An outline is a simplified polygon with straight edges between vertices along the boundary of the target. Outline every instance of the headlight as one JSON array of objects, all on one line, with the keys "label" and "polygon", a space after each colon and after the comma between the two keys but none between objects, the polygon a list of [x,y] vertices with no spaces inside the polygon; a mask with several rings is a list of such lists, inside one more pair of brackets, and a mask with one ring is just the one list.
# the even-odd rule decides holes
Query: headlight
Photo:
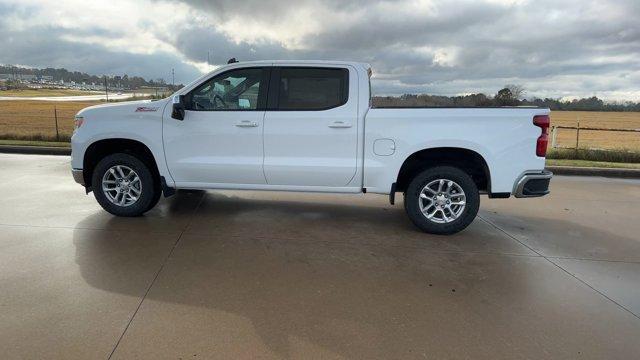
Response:
[{"label": "headlight", "polygon": [[83,125],[84,121],[84,118],[85,117],[76,115],[74,119],[74,131],[78,129]]}]

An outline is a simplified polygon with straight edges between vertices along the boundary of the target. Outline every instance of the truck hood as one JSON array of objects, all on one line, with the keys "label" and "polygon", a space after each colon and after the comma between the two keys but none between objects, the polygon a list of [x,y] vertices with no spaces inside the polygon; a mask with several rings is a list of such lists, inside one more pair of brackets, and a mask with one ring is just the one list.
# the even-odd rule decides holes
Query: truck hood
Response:
[{"label": "truck hood", "polygon": [[161,115],[162,111],[169,100],[169,98],[155,101],[147,100],[112,103],[96,105],[85,108],[78,112],[76,116],[82,116],[86,118],[99,118],[108,115],[140,115],[149,114],[147,115],[156,114]]}]

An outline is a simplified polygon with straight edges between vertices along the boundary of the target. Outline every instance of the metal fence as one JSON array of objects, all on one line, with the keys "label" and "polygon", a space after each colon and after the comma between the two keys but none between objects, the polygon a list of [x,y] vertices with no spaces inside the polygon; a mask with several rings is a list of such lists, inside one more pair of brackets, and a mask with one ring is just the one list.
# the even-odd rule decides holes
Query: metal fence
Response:
[{"label": "metal fence", "polygon": [[[68,142],[73,130],[74,116],[80,110],[89,106],[107,103],[103,101],[87,100],[82,99],[71,101],[18,100],[0,100],[0,140],[37,141]],[[127,100],[140,100],[132,98]],[[159,94],[159,96],[167,94]]]},{"label": "metal fence", "polygon": [[41,106],[36,109],[31,109],[25,103],[25,106],[15,106],[11,108],[0,106],[0,139],[28,139],[31,137],[37,137],[46,138],[47,141],[67,141],[73,129],[73,115],[82,108],[89,105],[78,106],[78,109],[65,107],[62,110],[55,105],[47,106]]},{"label": "metal fence", "polygon": [[[640,129],[623,129],[609,128],[587,127],[581,127],[578,120],[577,126],[552,126],[551,131],[551,140],[552,148],[567,149],[577,149],[581,148],[581,133],[587,132],[607,132],[616,134],[638,135],[637,140],[635,137],[630,140],[640,147]],[[562,129],[571,130],[575,131],[575,138],[571,141],[573,146],[563,146],[558,144],[558,132]],[[613,146],[602,146],[597,148],[606,147],[604,148],[626,147],[624,146],[616,146],[616,140],[614,139],[609,141],[613,142]],[[612,136],[607,136],[603,138],[609,138]],[[586,147],[590,149],[594,147]]]}]

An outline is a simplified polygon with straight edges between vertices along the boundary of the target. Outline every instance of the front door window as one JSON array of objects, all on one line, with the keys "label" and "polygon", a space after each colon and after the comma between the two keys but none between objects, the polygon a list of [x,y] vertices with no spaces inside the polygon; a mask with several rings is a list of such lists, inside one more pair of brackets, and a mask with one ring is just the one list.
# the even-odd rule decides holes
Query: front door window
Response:
[{"label": "front door window", "polygon": [[258,100],[263,70],[259,68],[250,68],[230,71],[215,77],[201,85],[190,94],[189,105],[189,110],[200,111],[223,111],[246,110],[256,110],[258,107]]}]

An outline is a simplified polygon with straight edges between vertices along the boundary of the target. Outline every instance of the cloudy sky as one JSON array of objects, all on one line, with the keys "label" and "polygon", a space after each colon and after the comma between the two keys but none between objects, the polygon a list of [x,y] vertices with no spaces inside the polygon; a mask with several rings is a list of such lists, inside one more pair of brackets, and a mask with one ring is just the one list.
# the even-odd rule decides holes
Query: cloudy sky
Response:
[{"label": "cloudy sky", "polygon": [[68,1],[0,0],[0,63],[37,67],[63,67],[95,74],[127,74],[171,80],[171,69],[175,68],[176,82],[186,83],[235,57],[241,60],[274,59],[341,59],[370,62],[374,68],[374,93],[380,94],[425,93],[449,95],[476,92],[494,93],[506,83],[524,84],[528,96],[577,97],[596,95],[609,100],[640,100],[640,0],[599,1],[577,0],[510,0],[456,1],[424,0],[413,1],[341,0],[313,1],[306,0],[130,1],[113,0],[103,1],[72,0]]}]

